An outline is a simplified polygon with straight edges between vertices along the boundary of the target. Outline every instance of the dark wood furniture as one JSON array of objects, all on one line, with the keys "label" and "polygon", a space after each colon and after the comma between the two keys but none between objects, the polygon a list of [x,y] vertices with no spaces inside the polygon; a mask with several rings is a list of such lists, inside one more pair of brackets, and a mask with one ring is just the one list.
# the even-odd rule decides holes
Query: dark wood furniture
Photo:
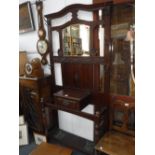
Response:
[{"label": "dark wood furniture", "polygon": [[[56,72],[55,67],[54,67],[56,63],[60,64],[61,69],[62,73],[62,86],[56,84],[55,75],[52,79],[52,84],[54,92],[52,98],[53,98],[52,102],[45,102],[44,105],[52,110],[62,110],[89,120],[93,121],[94,125],[94,138],[93,143],[95,144],[100,138],[103,134],[108,128],[108,119],[109,81],[110,83],[109,74],[110,59],[109,55],[110,35],[110,3],[101,3],[103,4],[89,5],[77,4],[71,5],[65,8],[58,12],[51,14],[45,15],[48,27],[49,46],[51,67],[51,72],[53,76]],[[64,50],[64,44],[67,44],[64,41],[64,31],[70,26],[81,27],[77,25],[86,25],[88,31],[89,29],[89,50],[83,50],[79,52],[76,47],[74,52]],[[104,27],[104,51],[104,56],[100,54],[99,44],[98,40],[94,38],[98,37],[99,27]],[[63,24],[53,26],[53,21],[60,18],[65,16],[67,14],[71,14],[71,20],[70,20]],[[94,104],[94,113],[92,114],[87,113],[80,110],[88,104]],[[79,13],[84,11],[85,12],[91,13],[93,20],[89,21],[89,20],[79,18]],[[54,48],[55,44],[53,44],[54,37],[54,33],[57,33],[59,37],[59,46],[57,50]],[[76,142],[67,144],[77,149],[78,144]],[[75,39],[73,34],[70,38],[77,40],[82,39],[77,35],[77,39]],[[98,17],[93,19],[93,14],[98,13]],[[102,14],[99,19],[99,9]],[[47,133],[48,137],[50,137],[50,133]],[[78,46],[82,47],[79,45],[81,41],[78,42]],[[84,93],[89,91],[89,98],[88,93]],[[88,148],[88,142],[86,145]],[[88,56],[83,56],[85,54]],[[82,150],[82,146],[80,149]],[[99,43],[102,44],[103,42]]]},{"label": "dark wood furniture", "polygon": [[118,132],[112,131],[108,132],[100,139],[100,140],[95,147],[96,151],[96,154],[100,155],[102,154],[106,155],[104,154],[113,155],[134,155],[135,153],[135,138]]},{"label": "dark wood furniture", "polygon": [[135,1],[133,0],[93,0],[93,2],[94,4],[106,2],[112,2],[114,4],[119,4],[122,3],[120,4],[125,3],[130,3]]},{"label": "dark wood furniture", "polygon": [[[45,128],[44,123],[45,125],[45,119],[42,113],[42,102],[45,100],[49,100],[51,95],[51,76],[49,75],[47,76],[38,78],[36,77],[30,77],[22,76],[19,78],[20,86],[20,102],[21,108],[23,112],[25,119],[27,122],[29,127],[34,131],[41,133],[45,133]],[[49,120],[49,122],[51,123],[46,126],[48,126],[48,127],[52,124],[52,120]],[[49,119],[49,116],[48,118]]]},{"label": "dark wood furniture", "polygon": [[[125,4],[117,4],[112,7],[111,30],[111,38],[113,49],[111,54],[110,77],[110,95],[109,112],[109,129],[110,131],[103,136],[101,141],[98,143],[102,149],[98,149],[99,153],[104,152],[112,155],[116,153],[119,154],[128,154],[133,155],[135,150],[134,142],[135,128],[135,108],[134,89],[135,85],[131,76],[131,67],[132,61],[130,60],[131,54],[131,50],[130,52],[131,45],[126,39],[126,35],[129,30],[129,26],[134,25],[134,1],[131,3],[123,1],[114,1],[116,2]],[[128,146],[124,148],[124,142]],[[129,146],[130,150],[127,150]],[[109,145],[106,144],[109,142]]]},{"label": "dark wood furniture", "polygon": [[86,91],[79,90],[73,89],[63,89],[55,93],[54,94],[54,102],[57,106],[58,107],[64,107],[75,110],[82,110],[84,107],[90,103],[90,92]]},{"label": "dark wood furniture", "polygon": [[114,129],[115,130],[123,133],[126,134],[134,136],[135,134],[135,103],[134,98],[130,98],[127,96],[113,96],[112,99],[110,107],[110,129]]},{"label": "dark wood furniture", "polygon": [[135,131],[135,109],[134,100],[133,96],[132,98],[128,96],[121,96],[115,95],[117,96],[112,95],[114,96],[111,96],[110,113],[110,130],[103,135],[103,136],[95,146],[95,154],[100,155],[106,155],[104,154],[113,155],[117,154],[122,155],[134,155],[135,153],[135,139],[134,135]]},{"label": "dark wood furniture", "polygon": [[[45,15],[48,27],[49,46],[51,67],[53,92],[52,98],[52,102],[44,102],[44,106],[49,108],[54,111],[60,110],[71,113],[78,116],[88,119],[94,122],[94,139],[93,144],[97,144],[99,140],[108,129],[111,122],[111,118],[116,118],[112,116],[111,117],[110,112],[114,112],[119,106],[116,106],[117,101],[110,99],[114,96],[111,93],[111,88],[110,82],[117,87],[118,81],[122,85],[114,91],[112,93],[124,92],[123,96],[124,95],[129,92],[128,89],[130,87],[125,85],[126,89],[123,89],[123,85],[126,84],[129,79],[130,70],[129,51],[127,55],[121,53],[123,45],[119,49],[122,57],[125,62],[119,69],[119,65],[115,67],[113,66],[114,56],[112,45],[113,43],[113,39],[111,39],[111,24],[115,22],[114,16],[112,17],[114,11],[113,9],[114,5],[113,1],[109,0],[104,2],[92,5],[75,4],[68,6],[60,11],[52,14]],[[89,50],[81,50],[81,38],[76,30],[76,34],[78,45],[80,52],[75,47],[73,43],[75,39],[75,34],[68,37],[67,34],[68,33],[67,28],[71,29],[70,25],[73,26],[75,30],[79,25],[87,25],[87,29],[89,29]],[[79,106],[79,102],[81,101],[80,97],[72,97],[75,95],[68,95],[65,90],[72,92],[73,89],[77,91],[78,93],[82,91],[89,91],[90,95],[89,102],[94,105],[94,114],[89,114],[81,111],[81,107]],[[57,85],[55,76],[56,72],[55,65],[59,63],[62,73],[62,85]],[[68,142],[65,134],[60,131],[54,131],[52,135],[56,135],[59,140],[60,141],[65,143]],[[67,145],[76,149],[83,149],[77,147],[81,140],[77,141],[78,137],[74,138]],[[87,12],[92,13],[92,20],[87,20],[80,17],[79,12]],[[68,15],[69,16],[68,20],[62,24],[62,23],[57,25],[54,21]],[[98,41],[100,28],[104,28],[104,34],[102,42]],[[125,113],[125,117],[127,117],[126,113],[128,113],[132,108],[126,109],[122,103],[120,106]],[[57,38],[59,45],[57,49],[53,46]],[[88,100],[82,101],[82,105],[88,105]],[[126,77],[122,77],[127,73],[123,74],[125,69],[128,73]],[[104,44],[104,47],[101,52],[100,44]],[[120,75],[117,69],[121,70],[123,67],[123,71]],[[129,100],[124,97],[123,103]],[[119,130],[124,129],[121,131],[126,131],[124,126]],[[48,137],[50,137],[50,133],[46,132]],[[121,45],[123,41],[119,41],[119,45]],[[130,5],[129,0],[126,6]],[[74,51],[69,50],[70,46]],[[57,34],[58,37],[56,38],[54,34]],[[95,145],[88,145],[92,147]],[[90,154],[90,153],[83,151],[86,153]],[[82,55],[86,54],[86,56]]]}]

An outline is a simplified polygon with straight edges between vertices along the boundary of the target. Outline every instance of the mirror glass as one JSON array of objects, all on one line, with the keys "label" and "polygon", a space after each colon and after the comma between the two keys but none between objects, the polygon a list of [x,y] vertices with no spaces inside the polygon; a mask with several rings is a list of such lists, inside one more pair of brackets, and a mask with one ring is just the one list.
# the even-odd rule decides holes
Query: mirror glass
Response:
[{"label": "mirror glass", "polygon": [[135,14],[135,9],[134,5],[117,5],[119,6],[114,6],[112,11],[111,28],[112,47],[111,62],[110,83],[110,92],[117,95],[120,95],[135,96],[135,92],[134,73],[134,67],[135,69],[134,61],[135,61],[134,56],[135,54],[134,49],[134,28],[135,18],[134,20]]},{"label": "mirror glass", "polygon": [[124,41],[126,40],[119,38],[121,39],[116,38],[118,39],[113,39],[113,48],[112,61],[110,81],[110,85],[111,93],[122,95],[134,96],[135,87],[134,84],[133,78],[131,74],[131,66],[130,62],[131,48],[131,43],[128,41]]},{"label": "mirror glass", "polygon": [[62,30],[63,48],[63,55],[66,56],[89,56],[90,54],[90,26],[82,24],[74,24],[70,26],[69,26]]}]

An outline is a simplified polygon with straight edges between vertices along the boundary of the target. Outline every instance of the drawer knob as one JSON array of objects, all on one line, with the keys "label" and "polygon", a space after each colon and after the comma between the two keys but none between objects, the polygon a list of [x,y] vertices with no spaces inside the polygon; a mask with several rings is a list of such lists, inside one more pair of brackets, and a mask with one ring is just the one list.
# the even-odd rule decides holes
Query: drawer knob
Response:
[{"label": "drawer knob", "polygon": [[124,105],[125,107],[129,107],[129,103],[125,103]]}]

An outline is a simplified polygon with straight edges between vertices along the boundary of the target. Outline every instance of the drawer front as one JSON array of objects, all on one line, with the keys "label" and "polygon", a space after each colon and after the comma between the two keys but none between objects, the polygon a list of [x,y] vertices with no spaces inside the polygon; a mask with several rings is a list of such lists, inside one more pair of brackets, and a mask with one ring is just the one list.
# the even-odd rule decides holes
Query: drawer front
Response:
[{"label": "drawer front", "polygon": [[79,103],[76,101],[65,99],[61,98],[57,98],[56,96],[55,101],[55,103],[59,106],[66,108],[75,109],[73,110],[78,110],[79,108]]},{"label": "drawer front", "polygon": [[27,87],[33,89],[38,90],[38,85],[37,81],[27,80],[21,80],[19,81],[21,86]]}]

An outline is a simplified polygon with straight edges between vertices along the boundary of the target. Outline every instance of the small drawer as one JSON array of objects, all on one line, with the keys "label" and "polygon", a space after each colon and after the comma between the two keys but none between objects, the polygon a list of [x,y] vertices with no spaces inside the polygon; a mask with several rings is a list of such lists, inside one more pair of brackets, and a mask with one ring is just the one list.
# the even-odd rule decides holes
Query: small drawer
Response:
[{"label": "small drawer", "polygon": [[78,103],[75,101],[62,98],[57,98],[56,96],[55,101],[55,103],[59,106],[61,107],[68,108],[76,110],[80,109],[79,108]]}]

